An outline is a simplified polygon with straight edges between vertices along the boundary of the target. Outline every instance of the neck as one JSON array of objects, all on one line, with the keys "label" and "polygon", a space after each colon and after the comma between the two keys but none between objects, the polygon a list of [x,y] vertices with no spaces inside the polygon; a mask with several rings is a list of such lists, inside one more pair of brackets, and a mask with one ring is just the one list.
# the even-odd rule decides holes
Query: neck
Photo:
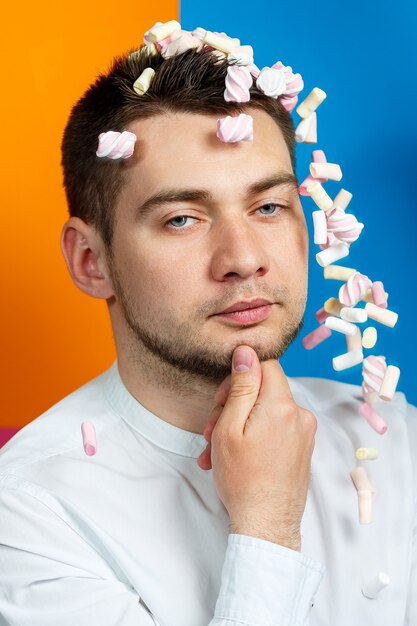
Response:
[{"label": "neck", "polygon": [[130,345],[130,349],[118,350],[118,368],[121,379],[131,395],[148,410],[165,421],[184,430],[202,435],[209,416],[216,403],[214,397],[218,385],[186,372],[181,371],[170,364],[162,361],[143,346],[133,349]]}]

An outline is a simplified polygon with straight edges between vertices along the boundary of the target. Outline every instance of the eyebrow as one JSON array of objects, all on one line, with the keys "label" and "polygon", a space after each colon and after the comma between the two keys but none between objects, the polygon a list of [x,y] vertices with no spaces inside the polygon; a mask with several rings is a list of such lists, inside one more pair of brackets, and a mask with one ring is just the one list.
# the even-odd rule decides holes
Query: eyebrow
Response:
[{"label": "eyebrow", "polygon": [[[206,189],[175,189],[164,190],[157,193],[148,198],[142,205],[137,208],[135,213],[138,219],[143,220],[147,216],[158,206],[179,202],[196,201],[214,202],[214,196]],[[294,191],[298,191],[298,179],[294,174],[287,172],[279,172],[279,173],[266,177],[255,182],[248,186],[247,191],[248,196],[254,195],[275,187],[288,186]]]}]

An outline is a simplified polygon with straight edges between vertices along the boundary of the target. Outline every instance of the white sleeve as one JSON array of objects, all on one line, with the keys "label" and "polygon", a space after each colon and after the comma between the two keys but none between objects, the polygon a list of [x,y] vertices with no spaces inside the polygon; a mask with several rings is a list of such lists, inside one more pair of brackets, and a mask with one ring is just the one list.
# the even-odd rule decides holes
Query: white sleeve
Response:
[{"label": "white sleeve", "polygon": [[24,491],[2,486],[0,479],[0,626],[154,626],[155,622],[141,602],[140,597],[132,587],[119,580],[109,564],[96,552],[63,520],[52,511],[40,500]]},{"label": "white sleeve", "polygon": [[[98,553],[66,522],[37,497],[20,489],[7,487],[0,482],[0,626],[138,626],[171,626],[159,623],[154,619],[133,587],[119,579],[116,570]],[[220,590],[213,619],[208,626],[277,626],[307,626],[312,599],[322,578],[322,566],[300,553],[261,539],[238,534],[230,534],[222,572]]]},{"label": "white sleeve", "polygon": [[221,586],[215,609],[215,616],[209,626],[304,626],[308,626],[310,612],[315,595],[323,577],[325,567],[320,563],[298,552],[262,539],[231,533],[228,538],[228,544],[222,572]]}]

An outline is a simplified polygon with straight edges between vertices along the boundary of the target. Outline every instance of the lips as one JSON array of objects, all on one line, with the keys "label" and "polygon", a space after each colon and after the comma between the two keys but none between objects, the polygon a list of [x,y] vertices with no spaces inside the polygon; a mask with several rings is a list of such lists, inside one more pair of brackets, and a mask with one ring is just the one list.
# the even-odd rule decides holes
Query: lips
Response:
[{"label": "lips", "polygon": [[269,300],[263,299],[257,299],[237,302],[228,308],[220,312],[216,313],[217,314],[229,313],[251,309],[266,305],[273,304]]}]

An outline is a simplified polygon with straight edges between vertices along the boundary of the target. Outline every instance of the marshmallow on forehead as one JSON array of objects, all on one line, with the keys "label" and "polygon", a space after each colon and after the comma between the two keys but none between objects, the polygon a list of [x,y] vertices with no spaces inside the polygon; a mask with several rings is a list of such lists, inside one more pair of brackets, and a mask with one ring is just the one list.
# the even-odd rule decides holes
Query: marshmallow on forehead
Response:
[{"label": "marshmallow on forehead", "polygon": [[109,130],[111,131],[100,133],[99,138],[99,145],[95,154],[99,157],[107,157],[111,159],[120,159],[118,158],[126,159],[132,156],[134,150],[134,146],[137,138],[135,134],[129,131],[118,132]]}]

